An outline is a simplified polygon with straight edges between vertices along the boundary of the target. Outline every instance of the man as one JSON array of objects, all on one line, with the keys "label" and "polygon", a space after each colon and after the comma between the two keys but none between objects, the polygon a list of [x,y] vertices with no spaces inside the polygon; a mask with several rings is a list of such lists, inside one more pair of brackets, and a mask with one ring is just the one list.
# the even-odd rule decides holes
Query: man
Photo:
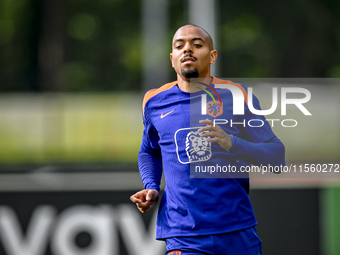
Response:
[{"label": "man", "polygon": [[[144,97],[143,108],[144,134],[138,158],[141,177],[145,188],[130,197],[142,213],[148,212],[158,199],[160,182],[163,168],[166,185],[159,207],[157,223],[157,239],[165,240],[168,254],[195,254],[252,255],[262,254],[261,243],[255,228],[257,224],[249,198],[249,175],[236,176],[232,172],[215,175],[209,174],[202,168],[210,165],[231,167],[239,172],[241,167],[253,165],[285,165],[285,152],[283,144],[275,135],[263,116],[254,115],[248,110],[247,87],[228,81],[224,81],[211,76],[210,65],[215,63],[217,56],[211,37],[206,31],[196,25],[185,25],[178,29],[173,38],[170,58],[177,75],[177,81],[166,84],[157,89],[148,91]],[[216,88],[218,84],[227,84],[238,89],[244,96],[244,115],[233,115],[233,100],[231,90]],[[214,92],[221,98],[208,103],[207,115],[201,109],[202,95]],[[214,125],[213,120],[217,118],[228,120],[235,125]],[[250,119],[256,119],[264,125],[246,125]],[[253,97],[254,108],[260,109],[257,99]]]}]

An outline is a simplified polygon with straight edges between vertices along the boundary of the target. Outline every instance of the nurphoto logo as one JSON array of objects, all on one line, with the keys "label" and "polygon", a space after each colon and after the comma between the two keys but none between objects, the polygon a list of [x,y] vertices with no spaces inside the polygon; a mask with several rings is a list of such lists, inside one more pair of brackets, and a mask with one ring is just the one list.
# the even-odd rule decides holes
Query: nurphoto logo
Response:
[{"label": "nurphoto logo", "polygon": [[[296,87],[281,87],[281,116],[287,116],[287,105],[295,105],[304,115],[308,116],[312,115],[303,104],[307,103],[311,98],[311,94],[308,89]],[[203,83],[199,83],[204,85],[214,92],[219,101],[216,101],[212,93],[210,93],[207,89],[199,88],[207,93],[202,95],[201,96],[201,115],[209,115],[215,118],[221,116],[223,113],[223,103],[217,91],[209,85]],[[244,103],[245,97],[241,89],[233,85],[227,84],[216,84],[215,88],[227,89],[231,91],[233,100],[233,115],[244,115]],[[265,110],[259,110],[254,108],[253,101],[253,89],[249,86],[247,96],[249,111],[257,115],[269,115],[275,112],[278,106],[278,87],[272,87],[272,104],[270,108]],[[252,119],[247,122],[241,122],[244,126],[247,124],[251,127],[260,127],[264,125],[263,121],[258,119]],[[281,121],[283,127],[294,127],[297,125],[297,121],[293,119],[286,119]],[[304,96],[301,98],[288,98],[287,93],[298,93]],[[214,119],[214,124],[227,124],[229,120],[221,119]],[[271,122],[271,126],[273,127],[275,121],[280,121],[277,119],[269,119],[266,121]],[[207,103],[207,94],[214,100]],[[288,125],[287,122],[293,122],[293,125]],[[250,124],[258,121],[258,125]]]}]

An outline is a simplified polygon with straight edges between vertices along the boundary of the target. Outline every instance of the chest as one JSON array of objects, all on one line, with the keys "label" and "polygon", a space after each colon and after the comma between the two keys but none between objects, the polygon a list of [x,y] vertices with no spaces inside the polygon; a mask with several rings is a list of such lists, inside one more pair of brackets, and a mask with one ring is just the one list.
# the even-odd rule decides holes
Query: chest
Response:
[{"label": "chest", "polygon": [[174,138],[176,133],[180,132],[183,130],[188,130],[197,129],[203,125],[198,122],[205,119],[215,120],[216,123],[221,123],[220,125],[228,134],[238,135],[242,133],[243,125],[242,126],[243,116],[233,114],[233,103],[232,98],[225,95],[223,98],[222,105],[217,100],[216,104],[213,100],[207,100],[203,106],[202,99],[200,95],[190,97],[165,101],[161,104],[155,105],[152,110],[151,115],[153,124],[157,131],[160,139],[160,142],[169,140]]}]

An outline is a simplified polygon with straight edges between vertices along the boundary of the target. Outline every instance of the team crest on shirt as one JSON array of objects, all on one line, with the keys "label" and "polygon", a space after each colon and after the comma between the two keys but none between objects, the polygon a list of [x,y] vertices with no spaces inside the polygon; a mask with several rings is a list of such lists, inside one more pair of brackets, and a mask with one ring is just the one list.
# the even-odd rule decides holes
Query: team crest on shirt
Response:
[{"label": "team crest on shirt", "polygon": [[207,142],[208,137],[200,137],[200,134],[196,131],[191,131],[187,134],[186,141],[186,147],[185,149],[190,162],[204,161],[208,160],[211,156],[211,147],[208,141]]},{"label": "team crest on shirt", "polygon": [[213,117],[214,118],[218,117],[223,114],[223,104],[222,104],[218,101],[217,100],[215,104],[215,101],[211,101],[207,103],[207,114]]},{"label": "team crest on shirt", "polygon": [[195,127],[193,128],[188,128],[180,129],[176,131],[175,136],[176,150],[179,162],[183,164],[198,162],[206,161],[210,159],[212,154],[211,147],[211,143],[206,140],[210,137],[200,137],[198,130],[201,127]]}]

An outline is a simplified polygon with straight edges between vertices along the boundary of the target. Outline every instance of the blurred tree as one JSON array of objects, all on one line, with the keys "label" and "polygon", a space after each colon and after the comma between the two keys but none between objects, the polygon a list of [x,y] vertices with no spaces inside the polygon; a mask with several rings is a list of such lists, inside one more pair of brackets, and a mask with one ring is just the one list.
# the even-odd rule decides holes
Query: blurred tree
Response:
[{"label": "blurred tree", "polygon": [[[142,71],[141,0],[126,1],[122,0],[70,0],[66,1],[46,0],[25,1],[21,0],[0,0],[0,91],[128,91],[141,89]],[[219,0],[217,8],[220,72],[221,77],[340,77],[340,2],[336,0],[310,0],[275,2],[267,0],[252,1],[246,0],[231,2]],[[169,39],[176,29],[187,22],[187,1],[174,0],[169,2]],[[169,63],[168,67],[173,79],[177,78]],[[167,55],[171,50],[171,41],[168,47]]]},{"label": "blurred tree", "polygon": [[339,65],[339,41],[334,41],[338,30],[334,28],[340,24],[339,7],[335,11],[334,7],[340,4],[335,0],[324,1],[320,0],[297,1],[289,0],[282,2],[274,2],[267,0],[260,0],[255,2],[244,0],[231,4],[220,0],[221,10],[225,10],[225,15],[221,15],[220,30],[223,40],[220,45],[224,45],[221,49],[225,76],[234,77],[330,77],[334,75],[328,71],[335,65]]},{"label": "blurred tree", "polygon": [[38,90],[38,62],[37,57],[38,45],[38,41],[40,30],[40,16],[41,10],[39,1],[9,0],[1,0],[0,3],[0,91],[33,91]]},{"label": "blurred tree", "polygon": [[56,91],[60,90],[60,83],[58,78],[60,70],[63,64],[64,54],[64,15],[65,9],[63,0],[40,0],[42,1],[41,5],[42,9],[41,35],[39,39],[39,52],[38,50],[39,62],[40,90],[45,91]]},{"label": "blurred tree", "polygon": [[101,0],[96,2],[87,0],[73,0],[67,2],[67,21],[66,54],[65,65],[61,68],[60,79],[63,90],[70,91],[84,91],[95,90],[99,91],[116,90],[126,90],[137,89],[141,87],[141,51],[142,47],[141,43],[140,10],[140,1],[135,0],[129,1],[128,6],[126,1],[118,0]]}]

